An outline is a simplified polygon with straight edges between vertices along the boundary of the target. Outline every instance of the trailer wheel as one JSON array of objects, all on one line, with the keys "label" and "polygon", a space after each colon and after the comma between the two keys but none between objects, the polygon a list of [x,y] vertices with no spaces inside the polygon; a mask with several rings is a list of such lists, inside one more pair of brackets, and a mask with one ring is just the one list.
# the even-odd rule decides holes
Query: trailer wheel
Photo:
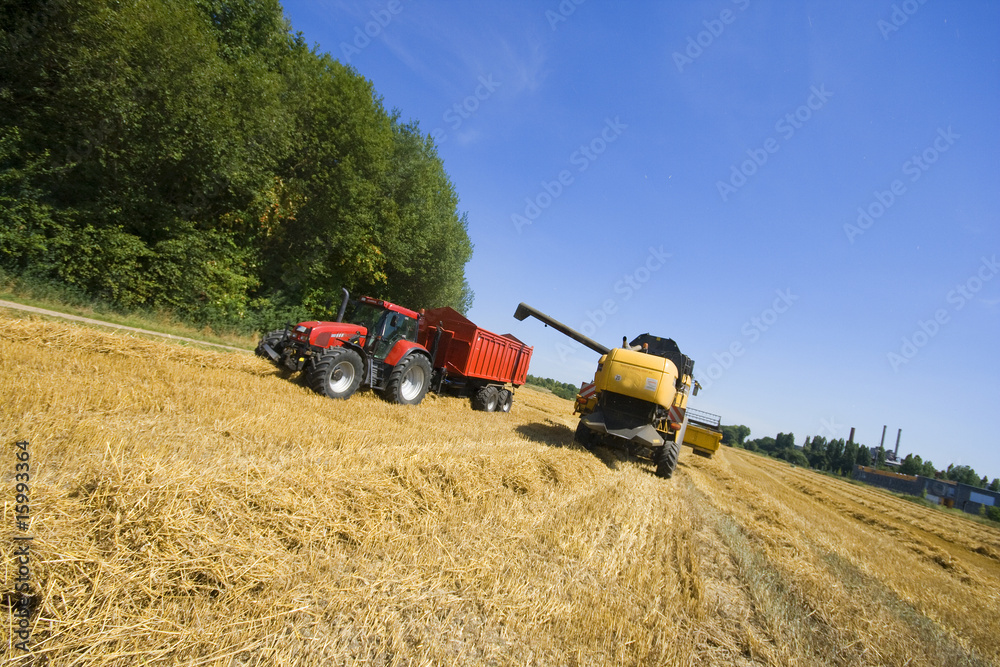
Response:
[{"label": "trailer wheel", "polygon": [[496,387],[492,386],[487,386],[479,389],[472,398],[472,406],[474,410],[492,412],[497,409],[498,399],[498,393]]},{"label": "trailer wheel", "polygon": [[383,396],[392,403],[408,405],[415,405],[420,403],[424,397],[429,387],[432,372],[431,363],[423,354],[411,354],[396,365],[391,372],[384,391]]},{"label": "trailer wheel", "polygon": [[356,392],[360,385],[363,373],[363,365],[360,355],[353,350],[342,347],[334,347],[326,350],[313,359],[311,364],[307,365],[307,382],[313,390],[330,398],[339,399],[347,399]]},{"label": "trailer wheel", "polygon": [[497,411],[505,413],[509,413],[511,409],[513,400],[513,393],[507,389],[500,389],[498,393]]},{"label": "trailer wheel", "polygon": [[657,464],[656,471],[657,476],[667,479],[671,478],[677,464],[679,453],[680,443],[675,441],[667,441],[659,450],[655,460]]},{"label": "trailer wheel", "polygon": [[280,330],[272,330],[262,337],[255,349],[255,355],[271,361],[270,357],[265,351],[263,346],[266,344],[270,347],[280,356],[283,350],[278,346],[284,335],[284,329]]}]

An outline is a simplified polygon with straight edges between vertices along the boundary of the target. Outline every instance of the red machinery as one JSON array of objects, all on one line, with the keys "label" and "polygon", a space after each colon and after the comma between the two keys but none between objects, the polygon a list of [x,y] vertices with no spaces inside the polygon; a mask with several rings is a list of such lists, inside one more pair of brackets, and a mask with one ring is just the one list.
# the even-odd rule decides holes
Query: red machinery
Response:
[{"label": "red machinery", "polygon": [[436,391],[449,390],[471,395],[474,409],[509,412],[513,399],[512,392],[504,386],[510,384],[517,387],[525,383],[532,349],[510,334],[499,335],[481,328],[450,307],[421,311],[418,342],[428,349],[436,349],[433,365],[435,370]]},{"label": "red machinery", "polygon": [[[525,382],[533,349],[509,334],[499,335],[480,328],[453,309],[447,307],[416,312],[385,301],[364,297],[352,302],[345,289],[344,302],[335,322],[307,321],[268,333],[258,344],[257,353],[292,371],[304,371],[310,388],[329,397],[346,399],[361,387],[372,388],[393,403],[418,404],[428,391],[456,393],[472,397],[473,409],[509,412],[513,398],[513,389]],[[352,310],[344,317],[349,304]]]}]

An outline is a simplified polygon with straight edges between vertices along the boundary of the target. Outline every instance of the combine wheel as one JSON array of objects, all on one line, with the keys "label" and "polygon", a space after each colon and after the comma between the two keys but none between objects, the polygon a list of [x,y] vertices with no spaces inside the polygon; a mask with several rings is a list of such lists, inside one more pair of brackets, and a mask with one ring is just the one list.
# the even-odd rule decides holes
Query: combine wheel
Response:
[{"label": "combine wheel", "polygon": [[656,475],[666,479],[672,478],[678,459],[680,447],[680,443],[673,441],[667,441],[663,446],[659,448],[658,453],[655,459],[657,465],[656,470]]},{"label": "combine wheel", "polygon": [[492,412],[496,410],[498,402],[498,393],[496,387],[492,386],[485,386],[476,391],[472,399],[472,409],[481,411]]},{"label": "combine wheel", "polygon": [[270,356],[266,353],[263,347],[266,343],[269,346],[280,356],[283,350],[278,345],[282,339],[285,331],[283,330],[274,330],[267,333],[259,342],[255,350],[255,354],[260,357],[271,360]]},{"label": "combine wheel", "polygon": [[497,411],[505,413],[509,413],[511,409],[513,400],[513,393],[507,389],[501,389],[498,393]]},{"label": "combine wheel", "polygon": [[429,387],[432,371],[431,363],[424,355],[414,353],[400,361],[391,372],[383,394],[384,398],[393,403],[408,405],[418,405],[424,397]]},{"label": "combine wheel", "polygon": [[360,385],[363,373],[363,364],[360,355],[353,350],[342,347],[335,347],[326,350],[312,360],[307,369],[307,383],[315,391],[328,397],[336,399],[346,399],[353,395]]},{"label": "combine wheel", "polygon": [[582,420],[581,420],[577,427],[573,440],[588,450],[592,450],[598,443],[598,436],[590,429],[585,426]]}]

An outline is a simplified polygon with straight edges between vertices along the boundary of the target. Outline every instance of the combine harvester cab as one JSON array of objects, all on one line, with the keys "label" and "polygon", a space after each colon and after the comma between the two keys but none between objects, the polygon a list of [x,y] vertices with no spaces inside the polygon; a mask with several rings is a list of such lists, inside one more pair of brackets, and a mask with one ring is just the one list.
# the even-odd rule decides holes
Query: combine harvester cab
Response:
[{"label": "combine harvester cab", "polygon": [[673,339],[643,334],[617,348],[608,348],[523,303],[518,306],[514,316],[520,320],[532,316],[600,354],[593,382],[583,384],[575,402],[574,412],[582,415],[574,438],[588,450],[599,444],[624,446],[631,454],[649,457],[656,463],[658,475],[667,478],[673,476],[682,443],[692,447],[699,455],[710,456],[717,450],[722,437],[719,416],[688,410],[688,397],[697,386],[693,379],[694,361],[682,354]]},{"label": "combine harvester cab", "polygon": [[513,389],[525,382],[532,349],[510,335],[499,336],[478,327],[450,307],[417,312],[383,300],[363,296],[352,302],[344,289],[344,300],[335,322],[307,321],[267,333],[259,343],[256,353],[293,372],[302,371],[309,387],[331,398],[347,399],[360,388],[371,388],[391,402],[412,405],[420,403],[428,391],[460,393],[471,397],[474,409],[509,412],[513,401]]}]

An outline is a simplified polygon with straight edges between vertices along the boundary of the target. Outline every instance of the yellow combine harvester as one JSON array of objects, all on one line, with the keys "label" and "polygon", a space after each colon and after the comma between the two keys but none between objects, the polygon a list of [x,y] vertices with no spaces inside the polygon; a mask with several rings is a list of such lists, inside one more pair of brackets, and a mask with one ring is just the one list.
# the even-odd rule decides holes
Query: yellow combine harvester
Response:
[{"label": "yellow combine harvester", "polygon": [[522,321],[530,315],[600,354],[593,383],[583,383],[573,411],[582,415],[575,436],[576,441],[589,449],[599,444],[624,445],[633,455],[646,455],[657,464],[657,475],[670,479],[675,468],[681,444],[692,447],[697,454],[708,457],[718,450],[722,436],[719,416],[687,408],[689,394],[697,394],[697,384],[692,377],[694,361],[682,353],[672,339],[642,334],[629,343],[625,337],[622,348],[608,348],[521,302],[513,316]]}]

